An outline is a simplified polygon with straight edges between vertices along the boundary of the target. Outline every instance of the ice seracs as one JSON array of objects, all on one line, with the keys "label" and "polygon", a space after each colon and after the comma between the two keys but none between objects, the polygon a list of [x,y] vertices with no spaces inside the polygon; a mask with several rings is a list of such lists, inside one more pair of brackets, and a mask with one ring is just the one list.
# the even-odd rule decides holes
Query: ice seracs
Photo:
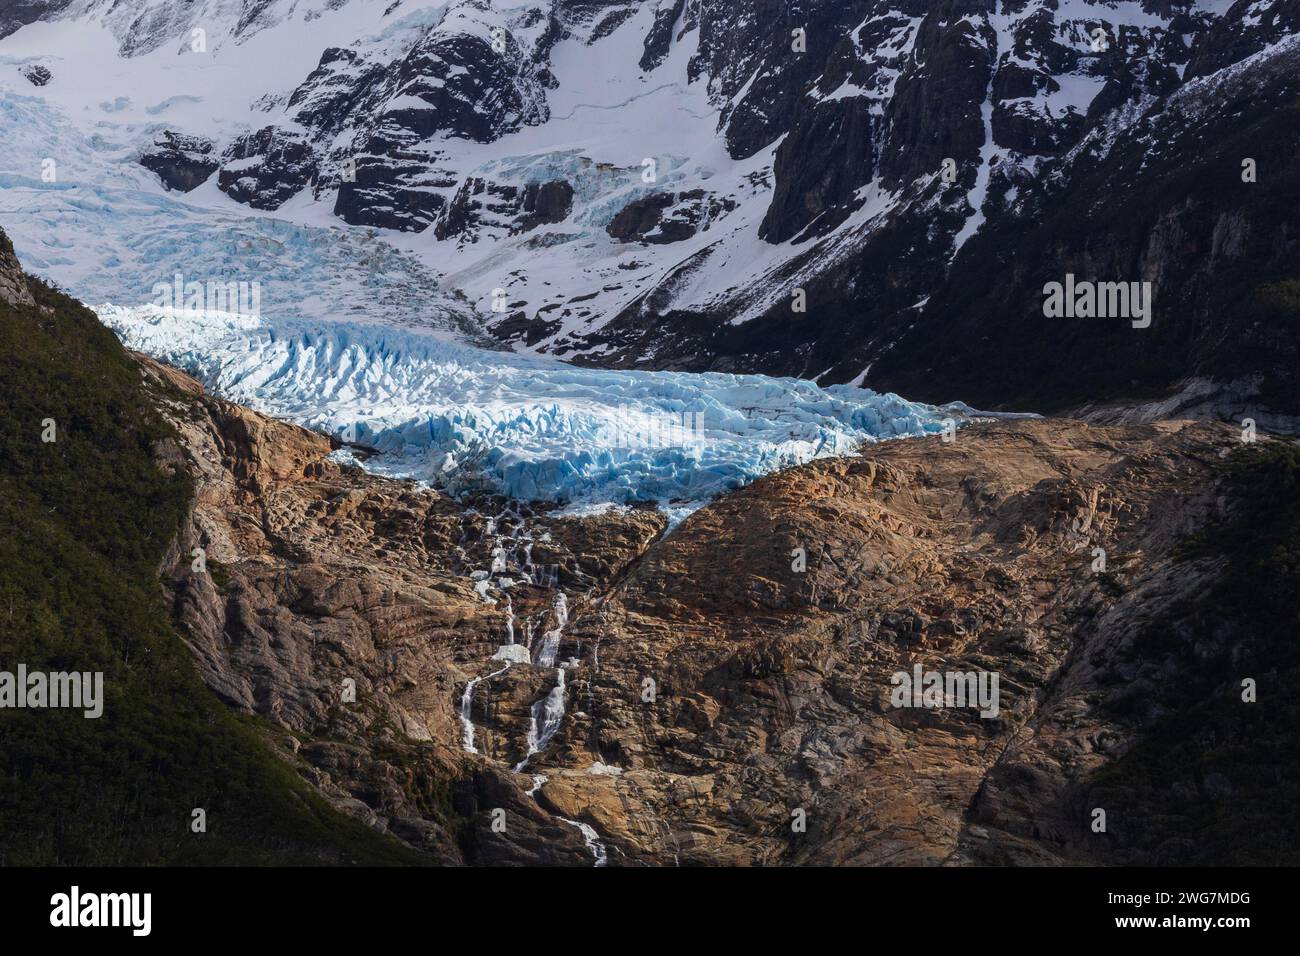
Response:
[{"label": "ice seracs", "polygon": [[[854,453],[863,443],[942,432],[950,412],[843,385],[824,389],[806,380],[749,375],[601,370],[576,367],[546,358],[488,351],[429,334],[347,323],[142,307],[103,306],[98,315],[128,345],[192,373],[218,396],[379,451],[364,466],[382,475],[416,478],[454,491],[465,486],[498,491],[514,499],[564,502],[701,501],[749,482],[765,473],[820,457]],[[662,441],[629,440],[629,427],[645,436],[644,421],[683,419],[693,422],[689,434],[678,444],[669,428],[654,432]]]}]

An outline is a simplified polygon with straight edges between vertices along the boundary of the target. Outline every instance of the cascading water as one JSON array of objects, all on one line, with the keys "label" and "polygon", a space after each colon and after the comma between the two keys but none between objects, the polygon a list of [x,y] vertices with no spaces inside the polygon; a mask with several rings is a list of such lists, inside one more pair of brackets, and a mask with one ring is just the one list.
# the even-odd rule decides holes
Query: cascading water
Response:
[{"label": "cascading water", "polygon": [[528,733],[528,750],[523,760],[515,766],[514,771],[518,773],[523,771],[531,757],[545,749],[558,731],[565,715],[567,687],[566,682],[566,668],[556,668],[556,683],[546,697],[533,704],[530,713],[530,725]]},{"label": "cascading water", "polygon": [[576,828],[581,832],[587,847],[592,853],[595,860],[594,867],[603,867],[607,865],[607,854],[604,846],[594,828],[587,824],[582,822],[560,817],[566,823]]},{"label": "cascading water", "polygon": [[464,751],[471,753],[479,753],[474,743],[475,729],[472,720],[472,706],[474,691],[477,685],[485,680],[490,680],[504,673],[511,666],[508,662],[505,667],[486,676],[472,679],[468,682],[462,695],[460,710],[460,716],[463,734],[462,740]]},{"label": "cascading water", "polygon": [[557,594],[553,610],[556,622],[556,627],[543,633],[542,643],[537,654],[536,663],[543,667],[554,667],[563,630],[568,622],[568,608],[566,595],[562,591]]},{"label": "cascading water", "polygon": [[[475,590],[486,603],[497,606],[499,601],[488,592],[495,592],[504,603],[505,623],[505,643],[498,647],[492,660],[505,661],[505,666],[483,677],[470,679],[461,697],[462,744],[465,752],[477,754],[472,709],[475,689],[483,681],[500,676],[514,664],[555,669],[555,683],[546,695],[531,705],[525,757],[512,769],[517,773],[523,772],[531,759],[549,745],[562,727],[566,713],[568,684],[567,669],[578,664],[576,659],[557,667],[556,663],[565,627],[569,622],[568,597],[557,589],[551,612],[555,626],[544,631],[533,660],[535,622],[526,618],[524,622],[524,644],[516,644],[516,618],[513,598],[509,591],[520,580],[534,586],[555,587],[554,576],[538,575],[532,561],[534,539],[526,529],[524,517],[511,505],[500,514],[487,519],[485,532],[488,539],[494,539],[489,570],[474,570],[470,576]],[[587,823],[557,817],[580,831],[597,867],[607,866],[607,852],[596,830]],[[541,774],[533,776],[533,786],[526,794],[537,800],[537,793],[547,778]],[[461,535],[462,548],[468,540],[468,535]]]}]

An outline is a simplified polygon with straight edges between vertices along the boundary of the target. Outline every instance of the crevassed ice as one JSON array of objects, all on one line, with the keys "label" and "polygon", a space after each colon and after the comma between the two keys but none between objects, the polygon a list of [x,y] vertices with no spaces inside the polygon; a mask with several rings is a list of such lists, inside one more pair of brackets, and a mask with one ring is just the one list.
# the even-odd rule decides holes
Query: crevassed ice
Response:
[{"label": "crevassed ice", "polygon": [[372,471],[447,485],[471,476],[497,491],[519,499],[567,502],[700,501],[772,471],[819,457],[852,453],[864,442],[942,431],[948,412],[846,385],[824,389],[804,380],[753,375],[600,370],[571,366],[550,359],[484,350],[409,331],[307,320],[278,320],[222,313],[105,305],[97,312],[127,345],[190,372],[217,395],[382,452],[366,463]]}]

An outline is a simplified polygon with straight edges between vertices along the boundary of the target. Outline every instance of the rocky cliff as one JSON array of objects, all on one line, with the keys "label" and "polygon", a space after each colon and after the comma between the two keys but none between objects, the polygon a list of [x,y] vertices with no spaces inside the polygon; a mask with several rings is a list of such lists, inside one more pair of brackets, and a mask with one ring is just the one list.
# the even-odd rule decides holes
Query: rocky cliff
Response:
[{"label": "rocky cliff", "polygon": [[[1064,420],[990,422],[941,438],[881,443],[855,458],[823,461],[774,475],[701,509],[672,532],[654,509],[566,519],[499,500],[460,498],[369,476],[334,454],[328,440],[203,395],[180,374],[141,358],[146,375],[184,385],[193,400],[172,409],[198,480],[194,506],[164,576],[204,681],[230,706],[281,726],[280,754],[339,808],[445,862],[574,865],[1116,863],[1219,862],[1242,857],[1294,859],[1297,834],[1252,824],[1273,794],[1295,791],[1295,761],[1267,742],[1295,721],[1280,683],[1296,664],[1281,635],[1218,594],[1244,559],[1214,545],[1258,508],[1239,476],[1289,446],[1268,439],[1247,447],[1237,429],[1181,422],[1105,427]],[[958,706],[896,707],[894,677],[920,671],[998,674],[996,714]],[[1169,769],[1146,751],[1172,730],[1199,748]],[[1241,700],[1245,678],[1260,682],[1259,702]],[[1211,822],[1230,809],[1242,826]],[[1102,833],[1093,829],[1097,808],[1110,820]]]},{"label": "rocky cliff", "polygon": [[4,233],[0,230],[0,299],[11,305],[32,305],[34,301],[28,289],[23,272],[14,252],[12,243]]}]

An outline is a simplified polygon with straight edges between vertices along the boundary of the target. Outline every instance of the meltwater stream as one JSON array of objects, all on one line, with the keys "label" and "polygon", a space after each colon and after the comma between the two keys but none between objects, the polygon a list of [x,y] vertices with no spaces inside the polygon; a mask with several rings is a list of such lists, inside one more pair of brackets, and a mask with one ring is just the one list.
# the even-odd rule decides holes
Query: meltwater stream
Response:
[{"label": "meltwater stream", "polygon": [[[480,754],[476,746],[473,707],[476,690],[518,664],[554,670],[555,682],[547,694],[531,705],[525,757],[512,767],[514,773],[523,773],[533,757],[543,752],[563,726],[567,704],[567,669],[578,664],[575,658],[556,667],[556,658],[569,616],[568,598],[552,577],[535,567],[532,561],[533,533],[516,506],[507,506],[507,510],[486,520],[486,534],[492,539],[490,570],[476,569],[469,576],[483,601],[504,607],[506,643],[498,647],[491,660],[506,662],[504,667],[467,681],[460,703],[463,748],[467,753]],[[555,626],[545,631],[536,649],[533,645],[534,621],[526,621],[526,643],[516,644],[514,600],[508,591],[521,583],[555,589],[550,615]],[[587,823],[558,816],[565,823],[579,830],[597,868],[607,865],[607,851],[596,830]],[[534,774],[532,787],[526,794],[534,798],[547,777]],[[502,525],[509,523],[509,531],[502,531]]]},{"label": "meltwater stream", "polygon": [[544,667],[554,667],[563,630],[568,625],[568,609],[567,598],[563,591],[557,593],[553,611],[556,623],[555,628],[544,632],[541,645],[537,656],[537,663]]},{"label": "meltwater stream", "polygon": [[474,690],[481,681],[493,679],[508,670],[510,665],[506,666],[486,676],[472,679],[467,683],[461,699],[460,715],[463,733],[462,741],[464,750],[470,753],[478,753],[474,740],[475,730],[472,720],[472,705]]}]

